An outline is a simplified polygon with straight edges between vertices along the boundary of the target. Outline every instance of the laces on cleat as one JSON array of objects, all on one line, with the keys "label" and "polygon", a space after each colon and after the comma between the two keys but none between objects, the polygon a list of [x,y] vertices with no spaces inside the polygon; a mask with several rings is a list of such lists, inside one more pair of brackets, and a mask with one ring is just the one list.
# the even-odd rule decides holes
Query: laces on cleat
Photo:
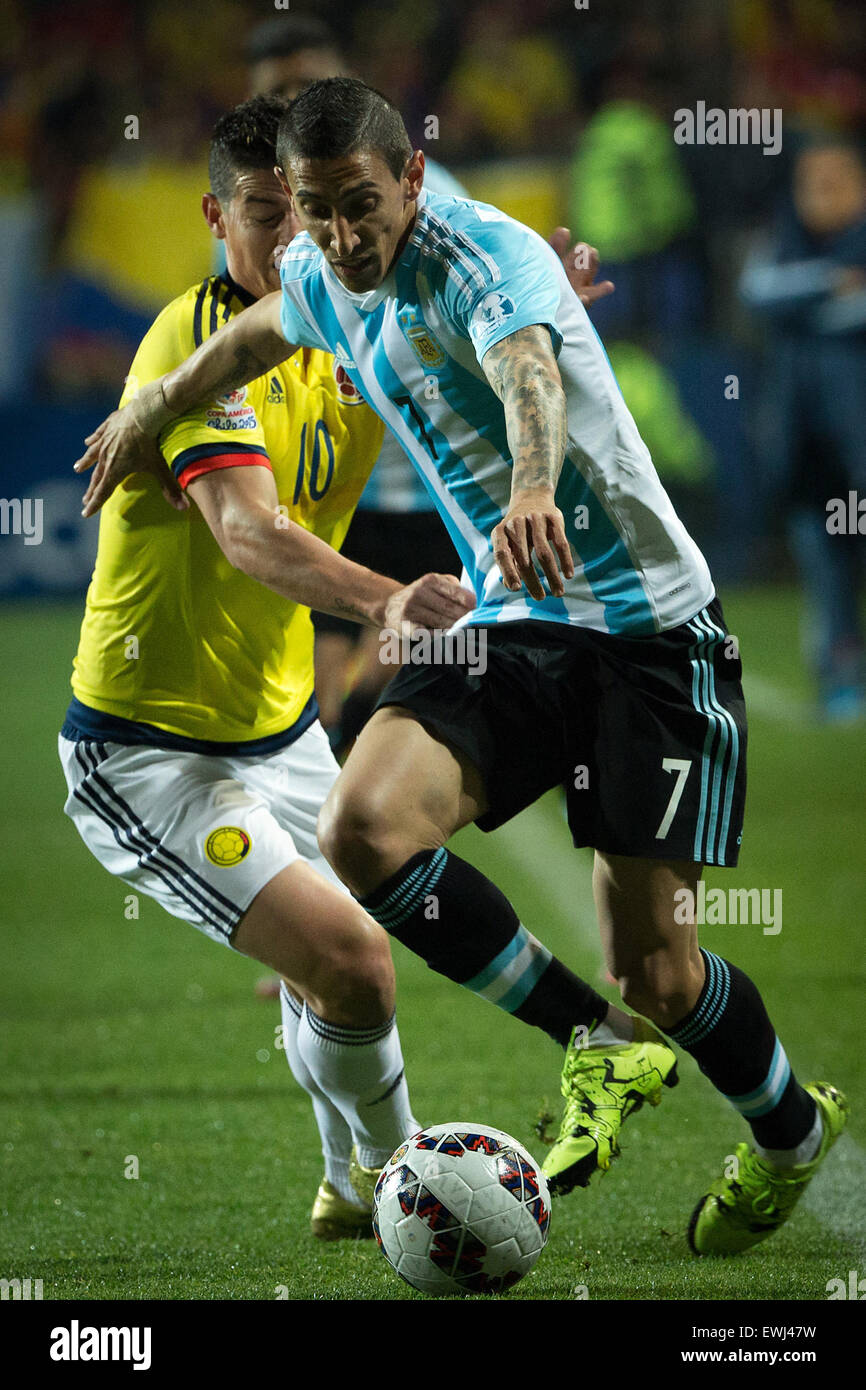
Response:
[{"label": "laces on cleat", "polygon": [[[673,1052],[649,1024],[637,1025],[634,1042],[608,1047],[579,1046],[574,1035],[563,1062],[561,1081],[564,1108],[558,1136],[543,1168],[552,1192],[563,1194],[578,1186],[587,1186],[594,1172],[608,1172],[614,1158],[620,1155],[619,1133],[621,1125],[648,1101],[655,1107],[660,1103],[664,1083],[672,1087],[677,1081]],[[536,1133],[546,1138],[546,1125],[541,1117]]]}]

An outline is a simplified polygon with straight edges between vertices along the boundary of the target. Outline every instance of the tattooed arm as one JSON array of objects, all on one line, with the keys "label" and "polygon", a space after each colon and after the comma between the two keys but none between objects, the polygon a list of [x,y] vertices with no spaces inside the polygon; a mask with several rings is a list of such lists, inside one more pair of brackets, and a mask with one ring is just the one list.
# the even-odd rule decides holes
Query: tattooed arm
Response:
[{"label": "tattooed arm", "polygon": [[[235,317],[233,321],[212,335],[181,365],[162,379],[162,402],[171,419],[202,404],[211,397],[240,387],[252,381],[293,354],[298,349],[286,341],[280,326],[281,291],[274,291]],[[157,422],[158,408],[152,418],[139,421],[146,433],[157,433],[167,421]]]},{"label": "tattooed arm", "polygon": [[287,342],[280,328],[280,291],[276,291],[258,301],[208,338],[183,364],[164,376],[146,384],[126,406],[110,415],[86,440],[87,450],[74,466],[77,473],[96,465],[83,501],[83,515],[89,516],[97,512],[121,481],[132,472],[145,471],[154,472],[167,499],[179,509],[189,505],[175,479],[165,465],[154,442],[166,424],[216,396],[245,385],[292,355],[298,349]]},{"label": "tattooed arm", "polygon": [[566,400],[548,329],[541,324],[520,329],[491,348],[482,359],[482,368],[505,409],[507,437],[513,461],[511,499],[508,513],[493,532],[493,552],[507,588],[516,592],[523,582],[533,598],[542,599],[546,595],[532,561],[534,554],[555,597],[564,594],[563,576],[573,578],[574,563],[564,530],[563,518],[555,503],[555,491],[564,458],[567,430]]}]

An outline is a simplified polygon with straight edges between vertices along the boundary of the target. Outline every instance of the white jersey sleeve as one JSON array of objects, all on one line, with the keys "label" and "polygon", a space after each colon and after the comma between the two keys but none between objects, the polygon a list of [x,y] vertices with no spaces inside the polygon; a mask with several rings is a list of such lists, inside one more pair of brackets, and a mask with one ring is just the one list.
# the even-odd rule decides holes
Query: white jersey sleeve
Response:
[{"label": "white jersey sleeve", "polygon": [[329,352],[333,350],[322,336],[303,290],[304,282],[317,275],[321,262],[321,254],[307,233],[303,232],[297,235],[285,250],[280,266],[282,292],[281,311],[281,329],[288,343]]},{"label": "white jersey sleeve", "polygon": [[538,324],[548,327],[557,356],[562,345],[562,338],[556,323],[561,297],[561,268],[554,250],[531,230],[511,221],[488,215],[479,218],[479,235],[474,241],[475,256],[473,262],[474,278],[480,282],[471,297],[454,286],[445,299],[451,301],[453,322],[472,342],[479,364],[492,346],[521,329]]}]

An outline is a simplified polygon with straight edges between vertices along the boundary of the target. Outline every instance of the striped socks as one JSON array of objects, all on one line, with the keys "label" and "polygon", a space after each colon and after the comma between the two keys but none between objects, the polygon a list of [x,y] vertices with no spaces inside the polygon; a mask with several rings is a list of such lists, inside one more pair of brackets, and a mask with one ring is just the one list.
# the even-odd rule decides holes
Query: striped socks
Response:
[{"label": "striped socks", "polygon": [[352,1143],[351,1132],[341,1113],[315,1082],[298,1049],[298,1032],[303,1011],[303,1002],[292,995],[283,981],[280,991],[283,1045],[289,1067],[296,1081],[310,1097],[321,1140],[324,1163],[324,1176],[344,1200],[357,1204],[358,1199],[349,1182],[349,1166]]},{"label": "striped socks", "polygon": [[372,1028],[358,1028],[336,1025],[315,1014],[306,1003],[297,1028],[297,1050],[314,1083],[340,1113],[348,1126],[361,1164],[366,1167],[381,1167],[404,1139],[421,1128],[412,1114],[395,1016]]},{"label": "striped socks", "polygon": [[758,1148],[779,1167],[809,1160],[801,1155],[811,1148],[810,1159],[820,1144],[821,1130],[816,1124],[817,1108],[813,1099],[798,1083],[773,1028],[756,985],[739,968],[701,948],[706,967],[705,983],[693,1010],[673,1028],[666,1030],[671,1039],[694,1057],[703,1073],[750,1124]]},{"label": "striped socks", "polygon": [[565,1048],[576,1024],[590,1025],[606,1016],[609,1002],[565,967],[519,921],[510,903],[495,885],[472,866],[444,848],[416,853],[390,878],[360,903],[388,933],[422,958],[429,967],[523,1021],[540,1028]]}]

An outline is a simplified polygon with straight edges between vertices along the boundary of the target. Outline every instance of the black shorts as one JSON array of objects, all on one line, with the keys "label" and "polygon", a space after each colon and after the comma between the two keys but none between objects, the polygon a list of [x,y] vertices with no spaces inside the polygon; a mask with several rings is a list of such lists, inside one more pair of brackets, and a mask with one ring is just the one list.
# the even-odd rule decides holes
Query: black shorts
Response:
[{"label": "black shorts", "polygon": [[737,863],[743,819],[746,778],[746,717],[736,640],[728,635],[718,599],[688,622],[653,637],[616,637],[582,628],[526,620],[486,628],[486,670],[482,673],[481,653],[467,643],[468,661],[425,665],[405,664],[383,692],[377,706],[398,705],[410,710],[425,726],[468,756],[483,776],[488,808],[476,823],[487,832],[504,823],[555,785],[564,787],[573,843],[613,854],[733,866]]},{"label": "black shorts", "polygon": [[[393,513],[357,510],[340,551],[346,558],[407,585],[427,572],[461,574],[462,566],[444,524],[436,512]],[[334,616],[313,611],[312,617],[316,632],[337,632],[358,639],[362,630],[359,624]]]}]

